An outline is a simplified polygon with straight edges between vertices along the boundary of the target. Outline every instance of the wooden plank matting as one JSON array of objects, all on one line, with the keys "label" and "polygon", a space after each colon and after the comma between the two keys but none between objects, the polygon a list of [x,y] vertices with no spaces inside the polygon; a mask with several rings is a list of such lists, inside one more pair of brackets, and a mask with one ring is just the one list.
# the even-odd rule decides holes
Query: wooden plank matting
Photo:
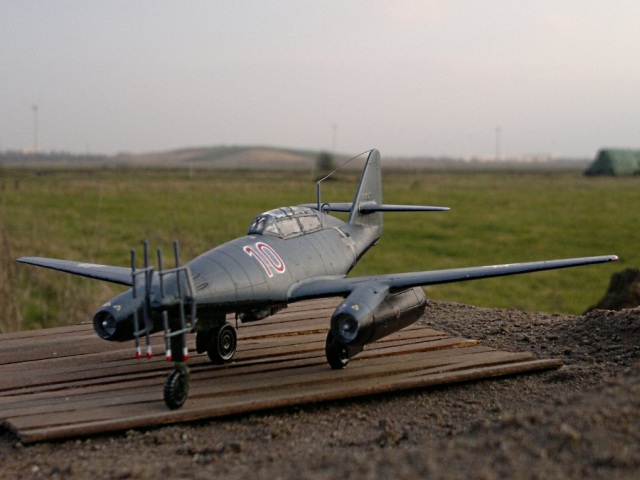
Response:
[{"label": "wooden plank matting", "polygon": [[[90,324],[70,327],[0,335],[0,422],[23,442],[27,443],[186,422],[287,406],[347,398],[560,367],[560,359],[541,360],[528,353],[503,352],[480,345],[474,340],[455,338],[420,325],[414,325],[369,346],[351,361],[346,369],[337,371],[329,369],[324,356],[324,343],[330,317],[340,298],[297,303],[263,322],[239,326],[238,332],[238,350],[232,362],[223,366],[211,365],[205,355],[197,355],[188,361],[192,373],[189,397],[182,409],[171,411],[165,407],[162,397],[163,382],[173,366],[164,360],[161,334],[153,338],[155,357],[150,360],[134,360],[132,343],[112,343],[99,340]],[[193,336],[189,336],[191,352],[195,351]]]}]

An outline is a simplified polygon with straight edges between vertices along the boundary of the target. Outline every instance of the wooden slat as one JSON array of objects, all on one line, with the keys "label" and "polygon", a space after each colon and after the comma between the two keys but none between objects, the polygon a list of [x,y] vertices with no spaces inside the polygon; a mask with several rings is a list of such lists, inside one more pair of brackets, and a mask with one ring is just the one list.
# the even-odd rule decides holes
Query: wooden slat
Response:
[{"label": "wooden slat", "polygon": [[[540,360],[528,353],[503,352],[479,345],[473,340],[451,337],[423,326],[415,325],[371,345],[351,361],[345,370],[333,371],[326,365],[324,346],[329,317],[340,299],[326,299],[299,303],[264,321],[240,326],[238,351],[232,363],[222,366],[211,365],[204,354],[188,361],[192,372],[189,400],[180,410],[170,411],[163,405],[162,388],[167,373],[173,368],[160,355],[154,359],[137,361],[132,358],[132,345],[104,342],[97,338],[89,324],[78,326],[0,336],[0,420],[25,443],[191,421],[306,403],[340,399],[559,367],[559,360]],[[162,335],[156,335],[152,341],[157,354],[162,354]],[[194,348],[192,337],[189,344],[193,352]]]}]

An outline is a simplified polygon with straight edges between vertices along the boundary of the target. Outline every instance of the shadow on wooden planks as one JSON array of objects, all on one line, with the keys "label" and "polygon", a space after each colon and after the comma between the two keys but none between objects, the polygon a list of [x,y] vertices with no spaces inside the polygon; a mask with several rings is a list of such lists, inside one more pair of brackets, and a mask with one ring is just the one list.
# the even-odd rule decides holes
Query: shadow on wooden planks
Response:
[{"label": "shadow on wooden planks", "polygon": [[[351,361],[346,369],[337,371],[329,369],[324,356],[324,343],[331,313],[341,299],[326,299],[295,304],[278,314],[257,324],[241,325],[238,331],[238,350],[232,362],[223,366],[211,365],[204,354],[188,361],[192,372],[189,399],[181,409],[172,411],[165,407],[162,397],[164,380],[171,368],[164,359],[162,335],[156,335],[153,340],[156,356],[150,360],[134,360],[132,344],[105,342],[96,337],[90,324],[0,335],[0,421],[23,442],[27,443],[186,422],[294,405],[347,398],[560,367],[561,361],[537,359],[532,354],[505,352],[482,346],[473,340],[449,337],[445,334],[419,325],[412,326],[371,345]],[[192,338],[189,349],[194,350]]]}]

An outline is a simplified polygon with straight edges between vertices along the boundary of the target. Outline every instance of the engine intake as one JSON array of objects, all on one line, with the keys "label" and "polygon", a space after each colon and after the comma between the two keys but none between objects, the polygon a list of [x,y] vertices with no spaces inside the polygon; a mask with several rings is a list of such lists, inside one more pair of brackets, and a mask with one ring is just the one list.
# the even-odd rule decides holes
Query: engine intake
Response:
[{"label": "engine intake", "polygon": [[350,347],[361,347],[393,333],[417,321],[424,312],[426,305],[426,297],[422,289],[417,287],[394,293],[389,293],[387,286],[365,286],[356,289],[339,305],[332,316],[331,325],[331,330],[337,341]]},{"label": "engine intake", "polygon": [[124,341],[134,339],[134,312],[138,309],[140,322],[142,322],[142,298],[133,298],[132,291],[128,290],[113,299],[96,312],[93,319],[93,327],[99,337],[106,340],[115,341]]}]

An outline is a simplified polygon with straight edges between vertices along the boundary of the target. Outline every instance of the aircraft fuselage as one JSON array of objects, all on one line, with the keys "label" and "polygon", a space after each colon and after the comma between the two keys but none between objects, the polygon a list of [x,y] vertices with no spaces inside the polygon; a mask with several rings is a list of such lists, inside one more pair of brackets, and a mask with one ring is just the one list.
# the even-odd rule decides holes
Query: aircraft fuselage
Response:
[{"label": "aircraft fuselage", "polygon": [[[280,230],[265,228],[260,232],[255,231],[214,248],[185,264],[191,276],[198,321],[196,330],[209,329],[224,322],[225,315],[236,312],[243,321],[254,321],[263,319],[286,305],[290,290],[309,278],[342,277],[352,269],[363,254],[378,240],[379,231],[366,226],[348,224],[331,215],[304,207],[287,207],[260,215],[275,225],[282,224]],[[134,336],[133,314],[143,308],[144,283],[142,277],[136,280],[138,292],[135,299],[132,288],[104,304],[94,317],[94,327],[101,338],[120,341],[129,340]],[[164,277],[161,293],[159,272],[154,272],[151,281],[150,302],[153,312],[160,312],[162,308],[169,309],[173,319],[178,318],[174,311],[180,296],[175,272]],[[297,224],[295,230],[283,235],[284,222]],[[162,329],[161,317],[157,313],[154,317],[154,331]],[[310,226],[305,232],[305,223]],[[182,288],[186,287],[184,278]]]}]

